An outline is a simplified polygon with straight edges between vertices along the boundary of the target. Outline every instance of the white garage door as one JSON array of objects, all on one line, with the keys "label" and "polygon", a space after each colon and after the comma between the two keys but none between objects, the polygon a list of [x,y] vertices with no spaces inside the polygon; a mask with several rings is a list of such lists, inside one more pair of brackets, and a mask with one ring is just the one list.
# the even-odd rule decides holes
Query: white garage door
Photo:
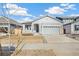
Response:
[{"label": "white garage door", "polygon": [[43,26],[42,29],[42,34],[50,34],[54,35],[59,34],[60,30],[59,31],[60,28],[59,27],[51,26]]}]

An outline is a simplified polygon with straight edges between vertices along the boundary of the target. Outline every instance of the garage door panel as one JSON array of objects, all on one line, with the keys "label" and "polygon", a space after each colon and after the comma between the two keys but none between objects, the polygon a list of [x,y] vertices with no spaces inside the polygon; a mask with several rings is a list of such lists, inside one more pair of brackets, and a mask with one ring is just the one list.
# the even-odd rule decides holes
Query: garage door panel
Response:
[{"label": "garage door panel", "polygon": [[43,26],[42,30],[42,34],[51,34],[56,35],[54,34],[59,34],[59,30],[60,32],[59,27],[57,27],[53,26],[55,27],[51,26]]}]

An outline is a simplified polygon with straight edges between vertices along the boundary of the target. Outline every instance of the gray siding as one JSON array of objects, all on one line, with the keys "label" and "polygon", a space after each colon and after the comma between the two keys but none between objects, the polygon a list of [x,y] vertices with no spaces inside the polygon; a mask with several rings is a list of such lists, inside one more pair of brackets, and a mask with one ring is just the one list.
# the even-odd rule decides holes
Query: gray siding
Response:
[{"label": "gray siding", "polygon": [[79,25],[79,22],[76,22],[71,24],[71,28],[72,34],[79,34],[79,30],[75,30],[75,25]]},{"label": "gray siding", "polygon": [[64,25],[64,28],[65,34],[71,34],[71,24],[66,24],[68,25]]}]

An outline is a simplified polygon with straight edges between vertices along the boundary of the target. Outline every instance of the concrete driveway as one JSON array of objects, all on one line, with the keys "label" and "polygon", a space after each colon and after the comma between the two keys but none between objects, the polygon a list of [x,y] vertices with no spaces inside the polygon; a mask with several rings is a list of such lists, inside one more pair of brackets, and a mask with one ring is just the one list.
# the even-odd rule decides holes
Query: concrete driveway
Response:
[{"label": "concrete driveway", "polygon": [[[75,40],[64,35],[56,35],[56,36],[54,35],[53,36],[46,35],[44,36],[45,39],[44,39],[46,42],[43,43],[32,43],[32,44],[27,44],[26,42],[25,45],[23,46],[22,51],[20,52],[21,53],[20,55],[23,55],[24,54],[24,55],[28,55],[27,52],[25,54],[24,53],[23,51],[27,51],[27,50],[36,50],[36,51],[39,51],[37,54],[36,52],[33,51],[35,53],[35,55],[38,55],[38,54],[41,55],[40,53],[42,53],[39,50],[47,50],[48,52],[47,52],[47,55],[53,56],[52,55],[54,56],[55,54],[56,56],[79,56],[79,47],[78,46],[79,46],[79,41]],[[43,52],[43,55],[46,55],[45,52]],[[31,54],[31,52],[30,52],[30,55],[34,55],[33,53]],[[50,52],[49,50],[52,50],[51,53]],[[52,54],[51,54],[52,53]]]},{"label": "concrete driveway", "polygon": [[55,35],[49,36],[51,35],[46,35],[44,36],[47,41],[47,44],[51,46],[49,47],[53,47],[51,48],[53,49],[55,54],[58,55],[64,56],[62,55],[67,56],[71,56],[69,55],[73,56],[71,55],[76,56],[74,55],[79,56],[79,41],[68,37],[64,35]]}]

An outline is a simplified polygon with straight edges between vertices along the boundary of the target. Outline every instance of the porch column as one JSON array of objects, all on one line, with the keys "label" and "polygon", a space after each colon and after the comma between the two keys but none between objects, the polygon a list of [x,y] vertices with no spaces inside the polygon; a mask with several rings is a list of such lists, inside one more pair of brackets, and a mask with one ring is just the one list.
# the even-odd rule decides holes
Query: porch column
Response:
[{"label": "porch column", "polygon": [[25,24],[22,25],[23,27],[22,33],[23,32],[24,34],[25,30]]},{"label": "porch column", "polygon": [[39,24],[39,32],[41,35],[42,31],[42,24]]},{"label": "porch column", "polygon": [[34,23],[33,25],[32,23],[31,28],[32,33],[34,33]]}]

